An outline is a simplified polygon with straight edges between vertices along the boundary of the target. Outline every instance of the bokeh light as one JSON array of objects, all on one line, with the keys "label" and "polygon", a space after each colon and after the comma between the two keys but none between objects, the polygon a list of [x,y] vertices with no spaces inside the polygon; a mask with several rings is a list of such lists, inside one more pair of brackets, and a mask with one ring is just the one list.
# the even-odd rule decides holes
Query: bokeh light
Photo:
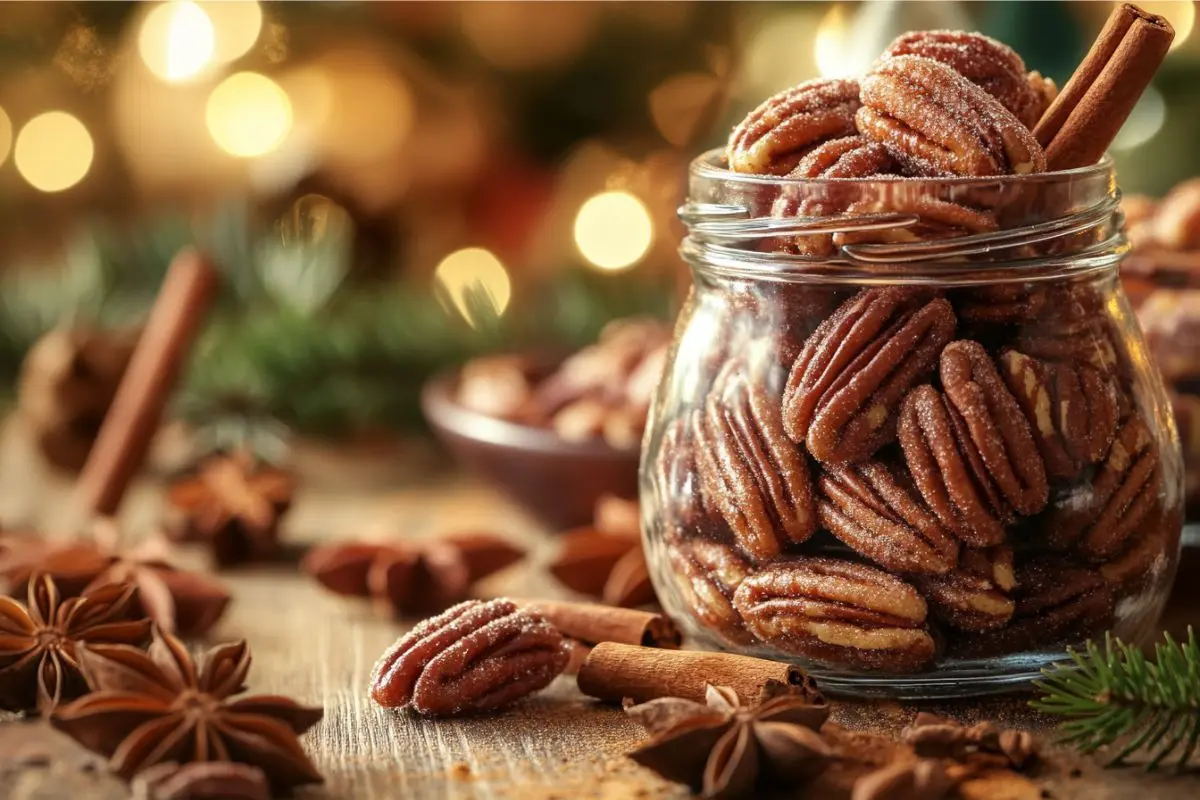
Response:
[{"label": "bokeh light", "polygon": [[483,321],[475,317],[481,311],[480,302],[486,302],[497,317],[504,313],[511,298],[511,282],[503,265],[494,254],[484,248],[472,247],[452,252],[441,261],[434,273],[435,286],[442,291],[467,322],[475,328]]},{"label": "bokeh light", "polygon": [[18,171],[27,182],[35,188],[44,192],[58,192],[75,185],[85,177],[93,161],[94,147],[92,139],[85,126],[75,117],[63,111],[49,111],[29,120],[18,134],[14,151],[14,160]]},{"label": "bokeh light", "polygon": [[709,114],[723,89],[722,82],[717,76],[698,72],[686,72],[671,77],[652,90],[648,99],[651,117],[657,129],[666,141],[677,147],[689,146],[698,134],[702,134],[701,126],[708,121]]},{"label": "bokeh light", "polygon": [[830,78],[849,77],[855,74],[853,65],[847,57],[846,39],[847,35],[847,14],[841,4],[835,4],[828,10],[818,26],[813,45],[814,58],[821,77]]},{"label": "bokeh light", "polygon": [[504,69],[521,70],[549,67],[569,61],[581,52],[596,27],[598,8],[591,3],[568,3],[477,2],[459,4],[462,28],[466,37],[480,54],[495,65]]},{"label": "bokeh light", "polygon": [[416,113],[416,100],[406,81],[375,53],[344,50],[328,54],[314,66],[325,83],[330,101],[322,128],[323,142],[330,157],[339,164],[370,165],[394,156],[403,145],[412,130]]},{"label": "bokeh light", "polygon": [[173,0],[154,7],[144,19],[139,36],[139,51],[143,61],[153,74],[166,82],[182,82],[200,77],[214,61],[215,47],[215,34],[212,20],[200,6],[189,0]]},{"label": "bokeh light", "polygon": [[1148,86],[1111,144],[1113,150],[1129,150],[1139,147],[1153,138],[1162,128],[1166,120],[1166,104],[1162,95],[1154,86]]},{"label": "bokeh light", "polygon": [[625,191],[611,191],[592,196],[581,207],[574,222],[574,239],[579,251],[588,262],[602,270],[620,270],[636,264],[648,251],[653,239],[653,228],[649,211],[639,198]]},{"label": "bokeh light", "polygon": [[266,76],[251,72],[239,72],[228,77],[215,88],[209,97],[206,108],[206,121],[209,132],[219,147],[232,155],[244,158],[260,156],[272,151],[283,141],[291,128],[293,116],[289,98],[279,85]]},{"label": "bokeh light", "polygon": [[225,0],[221,2],[203,2],[200,7],[210,20],[214,33],[215,44],[212,58],[215,63],[229,63],[243,56],[253,47],[259,36],[263,26],[263,15],[261,5],[255,0]]},{"label": "bokeh light", "polygon": [[0,107],[0,164],[3,164],[9,154],[12,144],[13,134],[11,121],[6,112]]},{"label": "bokeh light", "polygon": [[1175,31],[1175,37],[1171,44],[1170,49],[1175,50],[1186,42],[1192,32],[1195,22],[1196,9],[1193,0],[1150,0],[1146,2],[1138,2],[1137,5],[1150,13],[1165,17],[1171,24]]}]

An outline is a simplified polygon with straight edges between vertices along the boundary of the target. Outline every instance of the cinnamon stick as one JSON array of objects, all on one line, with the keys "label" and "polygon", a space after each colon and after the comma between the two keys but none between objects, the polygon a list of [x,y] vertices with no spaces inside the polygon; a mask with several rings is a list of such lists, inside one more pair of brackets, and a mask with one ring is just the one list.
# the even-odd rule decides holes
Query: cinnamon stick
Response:
[{"label": "cinnamon stick", "polygon": [[677,649],[681,644],[682,636],[675,624],[663,614],[592,603],[545,600],[518,600],[520,605],[540,613],[565,636],[587,644],[613,642],[657,648]]},{"label": "cinnamon stick", "polygon": [[1087,166],[1097,162],[1112,142],[1164,59],[1174,37],[1174,30],[1166,19],[1126,3],[1115,9],[1085,58],[1036,126],[1034,134],[1046,152],[1049,170],[1063,170]]},{"label": "cinnamon stick", "polygon": [[115,513],[131,480],[143,462],[159,423],[161,415],[190,346],[216,293],[218,275],[213,265],[200,254],[189,249],[179,252],[172,262],[112,403],[76,485],[76,498],[84,510],[102,517]]},{"label": "cinnamon stick", "polygon": [[729,653],[657,649],[607,642],[594,646],[576,677],[580,691],[601,700],[618,703],[628,697],[638,703],[661,697],[681,697],[704,703],[706,684],[731,687],[745,704],[755,704],[761,700],[768,685],[772,681],[795,686],[804,686],[806,674],[799,666]]}]

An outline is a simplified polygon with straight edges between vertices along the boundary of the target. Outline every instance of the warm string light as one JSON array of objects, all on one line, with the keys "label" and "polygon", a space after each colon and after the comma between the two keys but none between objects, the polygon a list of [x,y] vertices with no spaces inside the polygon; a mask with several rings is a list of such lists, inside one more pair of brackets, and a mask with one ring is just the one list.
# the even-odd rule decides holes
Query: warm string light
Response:
[{"label": "warm string light", "polygon": [[0,164],[3,164],[7,158],[13,143],[13,134],[12,123],[6,112],[0,107]]},{"label": "warm string light", "polygon": [[208,74],[217,66],[231,62],[246,54],[257,41],[263,26],[262,7],[254,0],[238,0],[234,2],[210,2],[198,3],[191,0],[172,0],[157,5],[146,15],[140,30],[138,43],[141,56],[148,69],[161,80],[171,83],[178,83],[196,80]]},{"label": "warm string light", "polygon": [[14,160],[18,171],[31,186],[43,192],[58,192],[74,186],[85,177],[92,163],[94,152],[93,141],[85,126],[75,117],[63,111],[51,111],[39,115],[28,121],[18,134],[14,151]]},{"label": "warm string light", "polygon": [[642,259],[649,249],[653,239],[653,226],[649,211],[640,199],[626,191],[611,191],[592,196],[581,207],[574,222],[574,241],[581,255],[596,268],[608,271],[621,270],[632,266]]},{"label": "warm string light", "polygon": [[1166,103],[1161,93],[1153,86],[1149,86],[1133,108],[1129,116],[1113,141],[1111,146],[1113,150],[1132,150],[1151,140],[1164,126],[1167,114]]},{"label": "warm string light", "polygon": [[228,77],[215,88],[209,97],[206,108],[206,121],[208,129],[214,140],[221,149],[236,157],[247,158],[264,155],[278,147],[290,131],[293,119],[291,105],[287,95],[279,85],[266,76],[251,72],[239,72]]},{"label": "warm string light", "polygon": [[213,61],[218,64],[231,63],[246,54],[254,45],[258,39],[263,27],[263,14],[261,6],[256,0],[223,0],[219,2],[201,2],[200,7],[210,20],[214,31],[215,45],[213,55]]},{"label": "warm string light", "polygon": [[847,57],[846,39],[847,33],[846,27],[847,15],[841,4],[835,4],[826,13],[818,26],[813,45],[814,56],[820,76],[827,78],[850,77],[854,75],[855,67]]},{"label": "warm string light", "polygon": [[494,254],[484,248],[472,247],[452,252],[440,262],[434,273],[435,285],[442,290],[456,309],[472,327],[477,327],[482,321],[475,318],[478,308],[476,304],[481,299],[486,299],[495,315],[499,317],[505,312],[511,298],[511,282],[503,265]]}]

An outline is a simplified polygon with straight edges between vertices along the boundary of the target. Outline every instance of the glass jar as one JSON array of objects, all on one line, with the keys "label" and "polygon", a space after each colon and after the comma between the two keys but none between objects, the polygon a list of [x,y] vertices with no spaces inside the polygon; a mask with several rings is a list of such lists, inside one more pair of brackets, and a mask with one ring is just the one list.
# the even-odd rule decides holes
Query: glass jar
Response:
[{"label": "glass jar", "polygon": [[1003,691],[1027,683],[1069,646],[1108,630],[1134,644],[1152,637],[1178,562],[1182,496],[1180,447],[1166,394],[1117,278],[1124,243],[1112,163],[1062,173],[977,179],[794,179],[729,173],[715,150],[692,163],[682,252],[694,275],[650,418],[641,466],[643,529],[652,578],[663,605],[698,646],[801,662],[833,693],[911,697],[958,696]]}]

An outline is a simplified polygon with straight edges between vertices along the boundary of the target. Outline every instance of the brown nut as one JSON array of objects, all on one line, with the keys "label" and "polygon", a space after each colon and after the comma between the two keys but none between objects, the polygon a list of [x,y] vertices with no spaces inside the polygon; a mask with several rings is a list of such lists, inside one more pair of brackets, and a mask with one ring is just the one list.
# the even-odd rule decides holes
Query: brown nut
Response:
[{"label": "brown nut", "polygon": [[755,381],[750,380],[740,365],[732,361],[717,379],[707,400],[703,425],[697,426],[696,453],[703,489],[710,503],[721,511],[741,549],[753,560],[763,562],[777,555],[785,544],[803,542],[815,531],[816,517],[808,466],[801,450],[785,436],[777,402]]},{"label": "brown nut", "polygon": [[1103,463],[1099,466],[1091,483],[1080,488],[1049,514],[1045,528],[1048,541],[1054,548],[1075,545],[1088,560],[1105,561],[1116,555],[1159,502],[1161,478],[1158,468],[1158,455],[1149,428],[1140,417],[1134,416],[1125,422],[1117,434]]},{"label": "brown nut", "polygon": [[1104,457],[1115,435],[1118,422],[1117,392],[1112,382],[1090,365],[1044,362],[1014,350],[1007,350],[1000,355],[1001,373],[1029,423],[1050,478],[1067,479],[1076,476],[1085,465],[1094,463]]},{"label": "brown nut", "polygon": [[1147,345],[1166,383],[1200,381],[1200,307],[1200,290],[1159,289],[1148,296],[1138,310],[1138,318],[1144,330]]},{"label": "brown nut", "polygon": [[897,409],[905,392],[929,373],[942,347],[952,337],[956,321],[949,303],[942,298],[928,299],[900,288],[864,289],[845,303],[810,336],[791,370],[783,399],[784,426],[793,441],[805,443],[812,456],[829,465],[865,460],[895,437]]},{"label": "brown nut", "polygon": [[901,405],[898,437],[914,481],[925,501],[943,523],[965,543],[973,547],[989,547],[1001,543],[1005,536],[1005,525],[1012,514],[1000,493],[987,477],[988,471],[972,443],[965,424],[944,395],[928,384],[912,389]]},{"label": "brown nut", "polygon": [[765,643],[818,661],[860,668],[904,672],[919,670],[929,664],[934,655],[934,641],[925,628],[927,606],[915,589],[892,575],[860,563],[822,557],[798,557],[769,565],[745,578],[734,595],[734,603],[749,630]]},{"label": "brown nut", "polygon": [[1015,588],[1011,548],[1003,546],[982,550],[968,550],[964,552],[961,565],[951,573],[941,576],[913,576],[914,582],[930,603],[935,614],[955,628],[970,631],[980,631],[996,629],[1006,624],[1014,613],[1015,603],[1008,594]]},{"label": "brown nut", "polygon": [[997,100],[1026,127],[1032,129],[1048,105],[1046,98],[1054,84],[1038,75],[1027,74],[1024,62],[1014,50],[1001,42],[981,34],[961,31],[936,30],[909,32],[894,40],[883,53],[884,58],[911,55],[932,59],[944,63]]},{"label": "brown nut", "polygon": [[1101,564],[1099,568],[1101,575],[1123,595],[1138,591],[1168,570],[1177,551],[1181,521],[1179,512],[1167,513],[1160,508],[1154,510],[1131,537],[1125,549],[1112,559]]},{"label": "brown nut", "polygon": [[1092,285],[1075,285],[1050,289],[1045,304],[1046,312],[1024,325],[1018,335],[1013,347],[1021,352],[1044,361],[1088,364],[1107,376],[1115,372],[1118,364],[1117,351],[1104,323],[1108,318],[1103,294]]},{"label": "brown nut", "polygon": [[925,506],[919,495],[902,483],[892,469],[877,460],[856,465],[830,468],[818,478],[818,515],[822,526],[854,550],[892,571],[941,575],[949,572],[957,563],[959,548],[957,540]]},{"label": "brown nut", "polygon": [[772,96],[755,109],[732,131],[727,147],[728,167],[735,172],[782,175],[789,173],[810,150],[826,141],[855,134],[854,115],[859,106],[859,84],[854,80],[818,79],[803,83]]},{"label": "brown nut", "polygon": [[942,239],[993,231],[998,228],[994,214],[960,203],[927,196],[902,184],[897,187],[880,187],[887,193],[884,197],[859,199],[847,206],[844,213],[858,215],[890,212],[915,214],[919,219],[917,223],[907,227],[833,234],[834,245],[865,243],[892,243]]},{"label": "brown nut", "polygon": [[860,94],[862,105],[855,116],[859,133],[886,146],[893,157],[915,174],[981,176],[1043,172],[1046,168],[1045,155],[1030,131],[994,98],[943,63],[919,56],[898,56],[880,61],[871,73],[863,79]]},{"label": "brown nut", "polygon": [[660,514],[673,522],[676,528],[694,529],[704,524],[707,518],[716,516],[717,512],[709,506],[699,478],[695,447],[697,434],[702,437],[703,411],[691,410],[682,413],[665,426],[656,461],[655,480]]},{"label": "brown nut", "polygon": [[489,601],[469,600],[420,623],[395,643],[375,664],[370,681],[372,699],[384,707],[410,707],[425,716],[449,716],[492,710],[514,702],[547,686],[567,665],[571,649],[559,632],[537,613],[519,608],[511,601],[503,598]]},{"label": "brown nut", "polygon": [[1178,184],[1166,195],[1158,206],[1153,225],[1155,238],[1157,242],[1168,248],[1176,250],[1191,250],[1200,248],[1200,180],[1192,179]]},{"label": "brown nut", "polygon": [[[1039,318],[1044,312],[1048,298],[1047,293],[1038,286],[1013,283],[1003,283],[996,285],[979,287],[963,291],[955,304],[956,311],[963,322],[984,325],[1015,325]],[[985,273],[981,269],[979,277],[984,277]]]},{"label": "brown nut", "polygon": [[706,627],[731,644],[748,644],[754,639],[745,631],[741,617],[733,605],[732,599],[736,590],[750,570],[750,565],[731,548],[717,542],[703,539],[695,539],[689,542],[668,542],[668,553],[676,584],[687,607]]},{"label": "brown nut", "polygon": [[972,340],[959,340],[946,345],[940,357],[940,377],[947,400],[962,422],[978,461],[987,472],[976,476],[980,482],[991,482],[1011,507],[1021,514],[1030,515],[1041,511],[1048,499],[1048,484],[1044,464],[1035,444],[1029,425],[1016,400],[1006,387],[989,355],[979,343]]}]

